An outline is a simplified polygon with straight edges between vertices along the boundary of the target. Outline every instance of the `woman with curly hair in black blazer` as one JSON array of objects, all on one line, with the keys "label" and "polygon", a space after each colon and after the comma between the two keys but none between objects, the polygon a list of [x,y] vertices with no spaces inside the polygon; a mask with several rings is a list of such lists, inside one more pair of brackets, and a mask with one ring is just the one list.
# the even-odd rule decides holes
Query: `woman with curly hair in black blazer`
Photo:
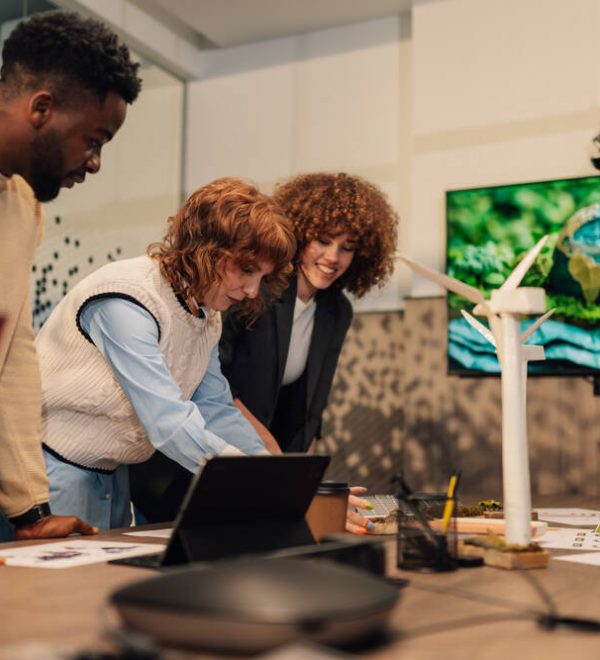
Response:
[{"label": "woman with curly hair in black blazer", "polygon": [[[326,406],[341,349],[352,319],[352,308],[344,290],[359,298],[374,287],[385,284],[393,269],[397,230],[397,216],[382,193],[372,184],[360,177],[344,174],[313,173],[296,176],[277,187],[274,197],[291,221],[297,241],[294,273],[286,290],[252,325],[233,310],[225,318],[220,345],[220,355],[223,372],[229,381],[235,403],[253,425],[271,453],[312,451],[321,433],[322,415]],[[367,521],[361,515],[347,522],[351,531],[363,531]],[[355,487],[353,495],[364,491]],[[362,504],[353,498],[353,504]]]}]

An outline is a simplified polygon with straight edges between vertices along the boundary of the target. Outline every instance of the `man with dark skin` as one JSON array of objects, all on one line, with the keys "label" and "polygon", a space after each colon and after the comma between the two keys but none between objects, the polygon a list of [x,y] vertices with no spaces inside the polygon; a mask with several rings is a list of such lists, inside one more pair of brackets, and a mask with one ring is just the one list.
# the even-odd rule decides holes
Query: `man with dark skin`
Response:
[{"label": "man with dark skin", "polygon": [[0,76],[0,314],[4,319],[0,340],[0,541],[10,540],[13,532],[18,539],[61,537],[75,533],[92,534],[98,530],[75,516],[53,516],[49,507],[48,483],[41,448],[41,389],[33,336],[29,278],[36,248],[43,234],[43,211],[40,203],[55,199],[62,187],[72,187],[100,169],[102,148],[118,131],[125,119],[128,103],[135,101],[142,83],[137,76],[138,64],[132,62],[127,47],[103,24],[72,13],[53,11],[38,14],[17,26],[3,46]]}]

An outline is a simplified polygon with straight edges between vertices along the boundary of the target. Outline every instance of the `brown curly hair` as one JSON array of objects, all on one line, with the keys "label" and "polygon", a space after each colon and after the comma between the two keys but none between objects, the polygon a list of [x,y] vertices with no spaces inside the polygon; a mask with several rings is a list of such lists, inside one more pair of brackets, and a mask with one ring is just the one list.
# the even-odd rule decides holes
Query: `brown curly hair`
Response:
[{"label": "brown curly hair", "polygon": [[[273,272],[262,279],[268,300],[277,297],[286,286],[288,277],[293,268],[292,261],[296,246],[292,225],[272,198],[260,192],[255,186],[241,179],[231,177],[218,179],[194,192],[175,216],[169,219],[169,226],[163,241],[148,245],[147,253],[159,262],[161,273],[177,293],[183,297],[191,311],[195,313],[209,288],[222,280],[218,270],[225,260],[230,260],[239,268],[245,270],[256,268],[261,260],[273,264]],[[261,295],[254,299],[247,299],[241,304],[240,313],[251,320],[259,316],[266,303]]]},{"label": "brown curly hair", "polygon": [[294,262],[297,268],[306,245],[326,233],[332,235],[346,231],[357,245],[350,268],[333,284],[361,298],[374,285],[382,287],[393,271],[396,245],[398,216],[379,189],[361,177],[345,174],[312,173],[297,176],[277,186],[273,196],[292,222],[298,246]]}]

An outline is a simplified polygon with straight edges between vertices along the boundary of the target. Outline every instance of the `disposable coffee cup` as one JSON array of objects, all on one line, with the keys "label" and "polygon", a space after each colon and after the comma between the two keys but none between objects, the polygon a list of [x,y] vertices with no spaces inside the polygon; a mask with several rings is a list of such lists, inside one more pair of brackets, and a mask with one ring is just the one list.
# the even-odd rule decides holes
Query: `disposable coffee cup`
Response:
[{"label": "disposable coffee cup", "polygon": [[350,489],[346,482],[323,481],[318,488],[306,514],[306,519],[312,534],[317,542],[325,536],[346,531],[345,527]]}]

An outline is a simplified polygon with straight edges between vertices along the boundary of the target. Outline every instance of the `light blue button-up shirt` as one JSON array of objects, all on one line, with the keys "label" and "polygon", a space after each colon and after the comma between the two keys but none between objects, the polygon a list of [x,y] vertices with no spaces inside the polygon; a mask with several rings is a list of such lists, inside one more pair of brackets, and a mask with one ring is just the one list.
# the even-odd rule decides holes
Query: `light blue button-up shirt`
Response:
[{"label": "light blue button-up shirt", "polygon": [[146,309],[128,300],[117,297],[108,297],[87,302],[80,316],[80,325],[103,355],[135,411],[153,446],[193,473],[211,455],[234,453],[252,454],[267,453],[257,433],[233,403],[229,385],[221,371],[217,345],[213,350],[207,370],[190,400],[182,400],[181,393],[170,372],[159,346],[159,335],[156,321]]}]

